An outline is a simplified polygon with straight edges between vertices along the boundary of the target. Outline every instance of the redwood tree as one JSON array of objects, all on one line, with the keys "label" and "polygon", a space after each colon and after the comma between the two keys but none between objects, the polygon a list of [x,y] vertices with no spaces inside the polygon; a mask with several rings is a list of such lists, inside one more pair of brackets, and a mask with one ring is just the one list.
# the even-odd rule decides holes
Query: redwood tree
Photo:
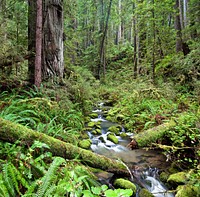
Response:
[{"label": "redwood tree", "polygon": [[[53,0],[45,1],[43,0],[42,19],[43,20],[42,27],[43,31],[42,36],[42,46],[41,69],[41,79],[42,81],[50,79],[62,78],[64,69],[63,58],[63,0]],[[36,84],[36,79],[34,73],[36,73],[35,60],[36,48],[36,34],[36,29],[37,12],[37,8],[36,10],[37,5],[35,1],[29,0],[29,29],[28,44],[29,42],[28,49],[30,54],[29,61],[29,80],[31,84]]]},{"label": "redwood tree", "polygon": [[36,48],[35,65],[35,85],[38,87],[40,87],[41,83],[41,75],[42,61],[42,0],[37,0],[37,14],[36,31]]}]

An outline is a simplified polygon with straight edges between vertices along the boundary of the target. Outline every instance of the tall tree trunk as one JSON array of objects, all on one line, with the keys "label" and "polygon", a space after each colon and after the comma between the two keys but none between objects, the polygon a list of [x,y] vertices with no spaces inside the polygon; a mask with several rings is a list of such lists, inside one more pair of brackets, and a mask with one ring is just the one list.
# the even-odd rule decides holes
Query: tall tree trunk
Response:
[{"label": "tall tree trunk", "polygon": [[105,51],[105,41],[107,33],[108,27],[108,23],[110,15],[112,3],[112,0],[110,0],[110,1],[107,14],[105,26],[104,31],[103,33],[101,42],[100,47],[100,62],[98,70],[98,73],[99,77],[98,75],[99,79],[101,75],[101,70],[103,67],[103,73],[105,77],[106,67],[105,68],[106,64]]},{"label": "tall tree trunk", "polygon": [[[137,68],[138,64],[137,66],[138,60],[138,55],[137,57],[138,53],[137,55],[138,48],[137,43],[137,35],[138,35],[136,26],[137,20],[137,19],[136,12],[133,18],[133,24],[134,36],[133,36],[134,38],[133,43],[134,41],[133,45],[134,43],[134,55],[133,59],[134,69],[134,79],[138,78],[137,77],[137,70],[138,70]],[[135,12],[135,3],[133,3],[133,12]]]},{"label": "tall tree trunk", "polygon": [[187,15],[188,7],[188,0],[183,0],[183,21],[184,27],[186,27],[188,23]]},{"label": "tall tree trunk", "polygon": [[121,0],[118,0],[118,7],[119,13],[118,11],[119,17],[119,22],[118,29],[117,33],[118,31],[117,36],[117,44],[119,44],[122,39],[122,25],[121,16],[122,6],[121,2],[122,4]]},{"label": "tall tree trunk", "polygon": [[36,31],[36,49],[35,66],[35,84],[38,88],[40,87],[42,78],[41,77],[42,58],[42,17],[43,19],[42,12],[42,0],[37,0],[37,14]]},{"label": "tall tree trunk", "polygon": [[175,16],[175,28],[177,32],[176,35],[176,52],[181,52],[182,50],[183,45],[181,27],[180,17],[179,0],[176,0],[175,7],[175,11],[177,12]]},{"label": "tall tree trunk", "polygon": [[[55,77],[62,78],[64,69],[63,58],[63,0],[51,0],[45,1],[43,0],[43,27],[42,50],[42,81],[50,78],[55,79]],[[31,84],[35,84],[35,75],[34,77],[35,69],[35,64],[36,42],[36,17],[37,19],[36,1],[29,0],[29,8],[28,25],[29,29],[28,34],[28,49],[30,54],[28,70],[29,70],[29,80]]]},{"label": "tall tree trunk", "polygon": [[28,76],[30,84],[34,84],[35,82],[34,76],[35,70],[35,55],[36,47],[35,49],[36,41],[36,26],[37,10],[37,6],[36,1],[30,0],[28,0],[28,5],[29,3],[28,10],[28,50],[30,54],[29,56],[28,63]]},{"label": "tall tree trunk", "polygon": [[44,21],[43,34],[43,60],[42,73],[43,79],[53,78],[53,77],[57,76],[61,78],[63,77],[64,65],[63,60],[63,0],[48,0],[50,1],[45,1],[44,6],[43,15]]},{"label": "tall tree trunk", "polygon": [[155,27],[156,29],[155,22],[155,13],[154,4],[154,0],[152,1],[153,7],[152,13],[153,23],[153,39],[152,54],[152,79],[154,83],[155,81],[155,49],[156,45],[155,47],[156,43],[156,31]]}]

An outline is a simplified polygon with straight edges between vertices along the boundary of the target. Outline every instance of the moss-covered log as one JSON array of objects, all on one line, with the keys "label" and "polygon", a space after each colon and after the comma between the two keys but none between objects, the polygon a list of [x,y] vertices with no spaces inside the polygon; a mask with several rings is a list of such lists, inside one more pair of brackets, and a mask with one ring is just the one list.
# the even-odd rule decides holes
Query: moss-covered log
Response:
[{"label": "moss-covered log", "polygon": [[135,135],[132,137],[132,141],[129,143],[128,147],[133,148],[131,149],[142,147],[148,146],[155,142],[159,139],[163,139],[161,138],[165,135],[166,131],[175,126],[177,124],[172,120],[168,122],[153,128],[147,130]]},{"label": "moss-covered log", "polygon": [[51,151],[54,156],[59,156],[63,157],[67,159],[73,159],[78,157],[81,161],[89,166],[100,169],[117,174],[122,174],[127,175],[129,174],[127,169],[125,165],[124,165],[120,162],[113,160],[104,156],[99,155],[90,151],[77,147],[69,143],[66,143],[60,140],[54,138],[42,133],[29,129],[26,127],[16,123],[11,122],[7,120],[0,118],[0,140],[1,140],[13,143],[17,141],[17,140],[21,140],[21,143],[27,145],[27,146],[31,146],[35,140],[37,140],[46,144],[50,147],[50,153]]}]

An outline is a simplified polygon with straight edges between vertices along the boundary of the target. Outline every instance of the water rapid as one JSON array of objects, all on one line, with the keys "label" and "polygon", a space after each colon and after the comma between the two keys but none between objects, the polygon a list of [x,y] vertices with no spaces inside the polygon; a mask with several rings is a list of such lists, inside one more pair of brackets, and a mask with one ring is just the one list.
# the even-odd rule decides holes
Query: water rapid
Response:
[{"label": "water rapid", "polygon": [[[155,197],[174,197],[174,194],[168,192],[166,187],[159,179],[158,173],[159,169],[157,166],[161,167],[165,162],[164,156],[153,150],[147,151],[143,149],[129,150],[126,145],[130,142],[129,138],[123,138],[118,135],[116,136],[119,142],[118,145],[107,139],[109,133],[108,128],[118,124],[110,122],[103,117],[102,106],[103,108],[103,103],[100,103],[98,109],[93,110],[93,113],[97,113],[98,117],[90,120],[96,122],[101,122],[101,134],[96,135],[91,133],[93,132],[87,131],[89,136],[92,141],[91,149],[95,152],[102,155],[115,159],[120,159],[129,166],[131,166],[129,169],[131,175],[135,175],[130,179],[134,182],[139,182],[141,186],[145,188],[151,192]],[[126,132],[122,126],[120,133]],[[131,134],[127,133],[128,137]],[[137,193],[136,197],[139,197]]]}]

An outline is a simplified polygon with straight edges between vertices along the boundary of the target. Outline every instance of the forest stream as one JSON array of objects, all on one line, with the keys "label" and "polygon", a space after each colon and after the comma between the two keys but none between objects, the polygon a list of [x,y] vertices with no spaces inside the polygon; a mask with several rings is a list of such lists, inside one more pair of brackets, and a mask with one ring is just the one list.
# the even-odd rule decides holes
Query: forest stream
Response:
[{"label": "forest stream", "polygon": [[[134,134],[130,133],[127,133],[123,127],[122,128],[120,133],[126,133],[127,137],[123,138],[117,135],[118,140],[118,144],[116,144],[111,141],[107,139],[109,133],[108,128],[119,124],[111,122],[104,118],[104,111],[106,111],[101,109],[107,107],[102,104],[104,103],[99,103],[99,107],[93,110],[93,113],[97,113],[98,117],[90,120],[96,122],[101,122],[101,134],[95,135],[91,131],[87,131],[89,136],[92,141],[91,147],[92,151],[110,158],[121,160],[128,166],[130,173],[130,180],[138,186],[138,192],[140,189],[140,185],[148,190],[156,197],[173,197],[174,194],[167,192],[167,188],[159,179],[159,171],[165,169],[169,165],[166,160],[166,157],[157,150],[150,150],[140,149],[130,150],[127,146],[130,142],[130,136]],[[113,178],[113,174],[109,173],[100,173],[96,174],[103,183],[111,184]],[[136,197],[139,196],[137,191]]]}]

